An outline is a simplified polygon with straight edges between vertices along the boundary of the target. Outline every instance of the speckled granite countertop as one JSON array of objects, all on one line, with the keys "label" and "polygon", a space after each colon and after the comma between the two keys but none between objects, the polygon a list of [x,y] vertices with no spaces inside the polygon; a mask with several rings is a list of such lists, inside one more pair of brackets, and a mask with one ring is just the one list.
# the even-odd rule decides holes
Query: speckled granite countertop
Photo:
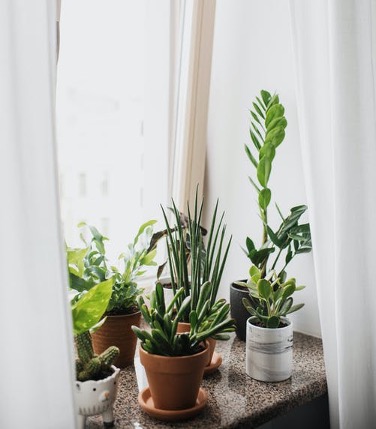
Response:
[{"label": "speckled granite countertop", "polygon": [[[216,372],[206,376],[203,382],[203,386],[208,392],[208,404],[201,414],[192,419],[181,422],[163,423],[148,416],[140,408],[137,401],[138,391],[147,385],[145,375],[137,357],[135,361],[135,366],[129,367],[122,371],[117,400],[114,407],[116,422],[114,426],[118,429],[134,429],[197,428],[214,429],[254,428],[280,415],[284,414],[293,408],[306,403],[326,393],[327,389],[321,339],[298,333],[294,333],[294,346],[293,350],[294,368],[292,378],[286,381],[278,383],[265,383],[256,381],[245,375],[245,343],[238,340],[233,333],[228,342],[217,342],[216,351],[222,355],[223,361],[221,366]],[[101,417],[89,417],[87,421],[87,429],[96,429],[103,428]]]}]

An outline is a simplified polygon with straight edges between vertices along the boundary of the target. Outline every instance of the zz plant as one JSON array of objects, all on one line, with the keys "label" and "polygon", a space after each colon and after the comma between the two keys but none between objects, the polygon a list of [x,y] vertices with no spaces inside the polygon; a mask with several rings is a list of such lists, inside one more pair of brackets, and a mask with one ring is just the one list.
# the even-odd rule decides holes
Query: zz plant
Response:
[{"label": "zz plant", "polygon": [[184,294],[184,287],[177,290],[175,296],[167,307],[165,303],[164,290],[161,284],[157,283],[156,288],[152,292],[150,298],[150,307],[147,306],[142,296],[138,297],[138,303],[145,321],[151,328],[151,332],[132,326],[133,331],[140,340],[144,350],[152,354],[167,356],[183,356],[195,354],[202,349],[202,342],[210,337],[223,340],[230,338],[227,333],[235,330],[235,321],[228,318],[230,307],[223,299],[210,306],[210,282],[206,282],[199,291],[199,297],[196,309],[189,311],[190,333],[177,333],[178,323],[182,321],[185,312],[189,310],[192,299],[190,295],[185,297],[176,314],[174,310],[175,304]]},{"label": "zz plant", "polygon": [[294,306],[292,296],[295,291],[303,289],[303,285],[297,288],[295,279],[286,280],[286,267],[296,255],[303,253],[310,252],[312,247],[309,223],[299,223],[301,217],[308,208],[304,205],[297,206],[290,209],[290,213],[285,218],[276,203],[276,208],[282,222],[275,231],[269,223],[268,211],[272,198],[272,192],[269,186],[269,181],[277,149],[284,140],[287,123],[284,106],[280,103],[278,94],[271,95],[268,91],[262,90],[252,104],[251,117],[250,136],[253,147],[245,145],[245,151],[249,160],[255,171],[254,176],[249,179],[257,193],[259,214],[262,222],[262,240],[260,246],[256,246],[251,238],[247,237],[245,251],[252,264],[248,283],[237,283],[250,289],[250,300],[245,299],[244,304],[250,313],[257,317],[261,326],[277,328],[280,324],[280,318],[301,308],[303,304]]}]

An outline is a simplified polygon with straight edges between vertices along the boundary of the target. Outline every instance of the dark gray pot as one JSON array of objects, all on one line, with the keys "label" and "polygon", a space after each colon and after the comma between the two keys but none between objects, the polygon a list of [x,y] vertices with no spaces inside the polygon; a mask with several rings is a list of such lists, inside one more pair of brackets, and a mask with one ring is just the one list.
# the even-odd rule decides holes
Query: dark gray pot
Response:
[{"label": "dark gray pot", "polygon": [[[236,330],[236,335],[240,340],[245,341],[246,339],[246,326],[247,320],[250,316],[249,312],[245,308],[242,302],[242,298],[249,298],[248,290],[241,286],[232,283],[230,287],[230,294],[231,316],[234,320],[235,319],[237,327]],[[239,280],[242,282],[247,282],[247,280]]]}]

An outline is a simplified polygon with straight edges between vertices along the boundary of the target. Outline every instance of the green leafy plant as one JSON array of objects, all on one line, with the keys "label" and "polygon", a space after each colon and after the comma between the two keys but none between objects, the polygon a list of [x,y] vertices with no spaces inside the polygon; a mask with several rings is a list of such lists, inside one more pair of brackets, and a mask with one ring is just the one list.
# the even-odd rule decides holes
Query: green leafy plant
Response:
[{"label": "green leafy plant", "polygon": [[165,303],[164,290],[161,284],[157,283],[156,288],[152,292],[150,298],[150,307],[147,306],[142,296],[138,298],[139,306],[146,322],[151,328],[150,333],[133,325],[132,329],[139,339],[144,350],[150,353],[165,356],[182,356],[195,354],[202,349],[202,342],[210,337],[222,340],[230,338],[227,333],[235,330],[235,321],[228,318],[230,307],[224,300],[219,300],[211,307],[210,302],[210,282],[205,282],[199,292],[199,299],[195,310],[190,310],[189,315],[190,329],[189,333],[177,333],[178,323],[182,320],[185,313],[191,307],[191,295],[186,296],[181,304],[177,313],[174,310],[174,305],[184,294],[184,287],[178,289],[173,299],[167,307]]},{"label": "green leafy plant", "polygon": [[167,250],[172,289],[174,294],[182,287],[184,292],[176,300],[175,305],[178,311],[187,297],[191,297],[189,305],[182,314],[182,320],[189,323],[190,311],[196,309],[199,301],[201,286],[208,281],[210,285],[209,306],[214,306],[223,272],[231,243],[232,237],[225,243],[226,226],[223,224],[224,212],[218,220],[218,200],[217,202],[212,217],[206,244],[204,240],[204,229],[200,226],[203,212],[203,201],[198,205],[197,191],[196,193],[193,216],[188,205],[188,215],[187,224],[185,228],[181,221],[181,215],[172,200],[172,208],[174,224],[170,225],[165,211],[162,207],[167,233]]},{"label": "green leafy plant", "polygon": [[112,286],[113,282],[111,278],[94,286],[85,293],[79,293],[72,299],[71,304],[73,327],[77,352],[76,367],[76,377],[78,381],[94,380],[98,380],[112,373],[111,366],[119,354],[119,349],[114,346],[110,347],[99,355],[94,354],[90,331],[95,329],[100,323],[102,317],[105,312],[112,293]]},{"label": "green leafy plant", "polygon": [[[294,278],[285,282],[286,276],[286,267],[296,255],[303,253],[310,252],[312,247],[309,223],[299,223],[301,217],[308,208],[304,205],[297,206],[290,209],[290,213],[287,217],[283,216],[277,204],[276,209],[282,221],[276,231],[269,225],[268,211],[272,198],[272,192],[268,185],[277,148],[284,141],[287,122],[284,114],[285,110],[277,94],[272,95],[263,89],[252,104],[254,109],[250,111],[251,117],[250,136],[253,147],[245,145],[245,152],[255,170],[255,176],[249,179],[257,193],[259,214],[262,222],[262,241],[260,247],[256,246],[251,238],[247,237],[245,251],[252,264],[250,271],[250,279],[248,283],[237,283],[250,289],[250,299],[244,302],[247,309],[258,318],[261,325],[271,327],[278,327],[280,317],[299,309],[304,305],[293,306],[291,295],[297,290],[302,290],[302,285],[297,289]],[[280,258],[284,255],[284,259],[282,263]]]},{"label": "green leafy plant", "polygon": [[137,307],[137,297],[144,291],[137,286],[137,281],[145,272],[145,267],[157,265],[154,259],[156,255],[156,244],[152,248],[150,245],[152,234],[152,227],[156,221],[152,220],[141,225],[137,234],[132,243],[128,244],[126,251],[119,256],[118,260],[122,268],[110,264],[106,256],[105,242],[109,239],[104,236],[93,226],[88,226],[81,222],[80,227],[88,227],[91,234],[91,239],[88,243],[84,241],[87,246],[83,249],[67,248],[70,280],[72,288],[80,292],[91,289],[94,285],[109,279],[113,279],[113,285],[111,297],[106,312],[107,315],[119,314],[126,314],[134,312]]}]

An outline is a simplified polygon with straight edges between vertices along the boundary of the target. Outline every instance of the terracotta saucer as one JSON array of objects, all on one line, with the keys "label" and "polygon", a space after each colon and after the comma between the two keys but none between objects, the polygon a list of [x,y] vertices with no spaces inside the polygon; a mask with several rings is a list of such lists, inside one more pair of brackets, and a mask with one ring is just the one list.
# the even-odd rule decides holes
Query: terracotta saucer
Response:
[{"label": "terracotta saucer", "polygon": [[207,393],[205,389],[200,388],[197,400],[195,406],[191,408],[182,410],[163,410],[155,408],[151,395],[149,386],[141,391],[138,396],[138,401],[141,407],[146,413],[155,418],[162,421],[173,421],[184,420],[192,417],[199,413],[206,405],[207,401]]},{"label": "terracotta saucer", "polygon": [[222,363],[222,356],[216,352],[214,352],[212,358],[210,365],[206,366],[204,371],[204,375],[210,374],[218,369],[219,367]]}]

